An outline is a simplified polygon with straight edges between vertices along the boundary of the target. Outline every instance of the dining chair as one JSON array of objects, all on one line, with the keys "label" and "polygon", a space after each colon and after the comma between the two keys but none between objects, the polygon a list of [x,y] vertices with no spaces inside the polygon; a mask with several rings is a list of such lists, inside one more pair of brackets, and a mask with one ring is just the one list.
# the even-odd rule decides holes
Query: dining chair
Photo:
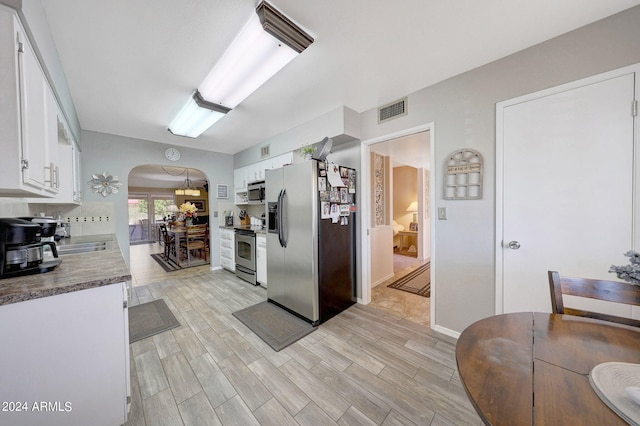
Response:
[{"label": "dining chair", "polygon": [[208,255],[207,246],[205,242],[206,238],[206,226],[197,225],[187,227],[185,238],[185,241],[181,242],[181,249],[184,255],[190,260],[190,253],[198,252],[201,258],[204,252],[204,260],[208,261]]},{"label": "dining chair", "polygon": [[636,327],[640,327],[640,320],[631,319],[602,313],[581,310],[572,308],[564,308],[563,295],[569,295],[601,300],[631,305],[640,306],[640,287],[624,282],[610,281],[573,277],[560,276],[558,272],[554,271],[548,271],[548,275],[553,313],[564,314],[587,317],[629,325]]},{"label": "dining chair", "polygon": [[160,233],[161,233],[164,246],[164,259],[168,261],[170,254],[175,255],[175,238],[168,235],[167,229],[165,224],[159,224]]}]

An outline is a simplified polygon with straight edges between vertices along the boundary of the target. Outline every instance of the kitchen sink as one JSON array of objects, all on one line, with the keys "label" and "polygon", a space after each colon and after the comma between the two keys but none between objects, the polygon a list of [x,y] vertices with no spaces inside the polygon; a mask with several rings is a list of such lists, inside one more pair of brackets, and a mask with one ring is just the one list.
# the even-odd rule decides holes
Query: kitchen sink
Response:
[{"label": "kitchen sink", "polygon": [[107,241],[102,241],[100,242],[94,242],[71,244],[59,246],[58,245],[57,250],[59,255],[63,255],[74,254],[106,250],[108,247]]},{"label": "kitchen sink", "polygon": [[59,255],[65,255],[101,251],[111,249],[113,242],[112,236],[85,236],[83,237],[74,237],[57,242],[57,250]]}]

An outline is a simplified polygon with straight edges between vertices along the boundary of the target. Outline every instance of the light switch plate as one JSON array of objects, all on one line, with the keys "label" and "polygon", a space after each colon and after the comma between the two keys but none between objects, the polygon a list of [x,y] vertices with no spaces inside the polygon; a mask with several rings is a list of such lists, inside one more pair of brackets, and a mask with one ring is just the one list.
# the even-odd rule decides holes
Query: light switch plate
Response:
[{"label": "light switch plate", "polygon": [[439,207],[438,210],[438,220],[447,220],[446,207]]}]

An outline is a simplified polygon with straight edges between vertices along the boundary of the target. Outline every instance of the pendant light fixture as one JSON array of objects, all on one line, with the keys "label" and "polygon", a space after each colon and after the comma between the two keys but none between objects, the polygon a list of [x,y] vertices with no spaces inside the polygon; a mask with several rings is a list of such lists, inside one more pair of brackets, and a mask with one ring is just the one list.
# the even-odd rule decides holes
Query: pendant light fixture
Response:
[{"label": "pendant light fixture", "polygon": [[251,17],[220,59],[170,125],[168,130],[175,135],[196,138],[217,121],[234,108],[281,69],[314,41],[312,37],[268,3],[263,1],[256,7],[256,14]]},{"label": "pendant light fixture", "polygon": [[191,181],[189,177],[189,168],[186,169],[187,177],[183,185],[179,188],[175,190],[175,195],[198,196],[200,196],[200,190],[193,186]]}]

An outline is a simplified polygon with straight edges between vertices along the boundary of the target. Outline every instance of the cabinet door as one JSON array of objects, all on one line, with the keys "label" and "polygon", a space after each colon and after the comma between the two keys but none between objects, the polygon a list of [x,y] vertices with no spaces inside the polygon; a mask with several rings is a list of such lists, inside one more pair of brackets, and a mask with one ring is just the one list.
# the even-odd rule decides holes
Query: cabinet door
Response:
[{"label": "cabinet door", "polygon": [[18,55],[19,73],[20,77],[19,82],[21,126],[23,182],[26,185],[52,193],[58,193],[57,156],[57,108],[54,96],[45,78],[34,51],[19,26],[17,26],[19,41]]},{"label": "cabinet door", "polygon": [[[129,393],[128,371],[129,351],[127,310],[122,303],[126,300],[123,282],[90,289],[0,306],[0,331],[4,344],[0,345],[0,358],[4,366],[0,391],[0,401],[27,401],[30,409],[26,412],[1,412],[1,424],[60,425],[120,425],[126,422],[127,397]],[[32,404],[41,401],[55,403],[62,412],[33,411]]]},{"label": "cabinet door", "polygon": [[48,156],[46,150],[42,148],[42,143],[46,138],[46,114],[45,93],[46,85],[36,57],[24,34],[20,34],[21,42],[21,50],[18,54],[19,72],[21,77],[19,81],[22,145],[23,183],[39,189],[47,187],[45,168],[48,164]]},{"label": "cabinet door", "polygon": [[234,170],[234,186],[236,189],[241,188],[246,188],[247,186],[247,167],[243,167]]},{"label": "cabinet door", "polygon": [[73,181],[73,201],[79,203],[82,201],[82,194],[81,171],[81,153],[78,147],[74,141],[72,144],[72,159]]},{"label": "cabinet door", "polygon": [[256,252],[256,269],[257,281],[262,284],[266,286],[267,284],[267,259],[266,240],[266,236],[256,236],[256,243],[257,247]]}]

